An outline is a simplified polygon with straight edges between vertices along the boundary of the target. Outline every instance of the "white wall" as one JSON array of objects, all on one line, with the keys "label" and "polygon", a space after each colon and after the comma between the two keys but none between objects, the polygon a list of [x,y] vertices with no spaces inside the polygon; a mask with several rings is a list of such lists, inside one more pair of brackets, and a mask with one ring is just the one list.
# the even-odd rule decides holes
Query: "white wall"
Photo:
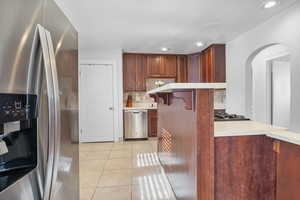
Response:
[{"label": "white wall", "polygon": [[269,95],[270,91],[269,84],[271,80],[268,79],[268,75],[269,69],[266,68],[271,67],[268,65],[270,60],[289,54],[287,48],[281,45],[275,45],[267,48],[261,51],[253,60],[250,67],[252,67],[252,82],[253,86],[252,91],[253,92],[252,97],[252,104],[253,114],[251,118],[253,120],[265,123],[270,123],[269,119],[269,115],[271,111],[270,108],[270,99]]},{"label": "white wall", "polygon": [[115,125],[114,123],[115,133],[115,141],[120,140],[118,139],[123,138],[123,83],[122,60],[122,50],[120,49],[106,50],[90,50],[80,49],[79,58],[79,62],[82,63],[95,63],[99,62],[103,63],[107,62],[108,63],[115,63],[116,65],[113,72],[114,74],[114,83],[115,81],[114,90],[114,104],[115,106],[114,119]]},{"label": "white wall", "polygon": [[289,50],[291,54],[291,116],[290,130],[295,131],[300,131],[300,125],[299,121],[300,117],[300,95],[299,91],[300,83],[300,78],[297,77],[300,75],[300,2],[288,9],[248,32],[227,43],[227,80],[228,84],[227,95],[227,111],[233,113],[246,114],[246,101],[250,94],[249,86],[246,88],[246,79],[250,79],[246,75],[250,71],[247,67],[249,60],[249,56],[253,56],[253,52],[267,45],[279,43],[285,45]]}]

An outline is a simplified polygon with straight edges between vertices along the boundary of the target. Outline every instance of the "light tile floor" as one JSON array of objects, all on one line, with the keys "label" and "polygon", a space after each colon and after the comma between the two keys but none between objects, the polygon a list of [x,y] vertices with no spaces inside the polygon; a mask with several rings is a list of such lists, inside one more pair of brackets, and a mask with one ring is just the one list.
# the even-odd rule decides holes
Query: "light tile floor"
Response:
[{"label": "light tile floor", "polygon": [[176,200],[157,157],[157,140],[150,140],[148,141],[134,141],[114,143],[85,143],[80,145],[80,200]]}]

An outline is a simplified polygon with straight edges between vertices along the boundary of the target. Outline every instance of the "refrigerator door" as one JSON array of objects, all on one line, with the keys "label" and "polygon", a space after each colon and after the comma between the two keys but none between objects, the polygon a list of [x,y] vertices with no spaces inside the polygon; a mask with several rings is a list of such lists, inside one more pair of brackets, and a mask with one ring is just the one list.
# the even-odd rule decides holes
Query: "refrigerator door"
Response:
[{"label": "refrigerator door", "polygon": [[55,182],[53,182],[53,191],[51,195],[52,200],[79,200],[79,144],[78,111],[78,45],[77,43],[78,39],[77,32],[53,0],[47,0],[45,7],[44,20],[45,20],[43,25],[51,34],[54,53],[57,69],[57,76],[59,88],[60,102],[61,125],[60,148],[58,159],[58,165],[55,166],[57,170],[57,177]]}]

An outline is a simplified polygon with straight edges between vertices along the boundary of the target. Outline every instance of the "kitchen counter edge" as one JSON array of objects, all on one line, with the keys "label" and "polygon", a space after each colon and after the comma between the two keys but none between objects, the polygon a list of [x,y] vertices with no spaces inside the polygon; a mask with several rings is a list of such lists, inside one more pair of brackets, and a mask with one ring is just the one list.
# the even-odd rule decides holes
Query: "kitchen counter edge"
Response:
[{"label": "kitchen counter edge", "polygon": [[300,145],[300,133],[297,133],[286,130],[288,129],[283,129],[275,128],[269,125],[263,123],[252,121],[238,121],[234,122],[215,122],[215,128],[214,137],[220,137],[241,136],[247,136],[264,135],[268,137],[287,142],[292,143],[298,145]]}]

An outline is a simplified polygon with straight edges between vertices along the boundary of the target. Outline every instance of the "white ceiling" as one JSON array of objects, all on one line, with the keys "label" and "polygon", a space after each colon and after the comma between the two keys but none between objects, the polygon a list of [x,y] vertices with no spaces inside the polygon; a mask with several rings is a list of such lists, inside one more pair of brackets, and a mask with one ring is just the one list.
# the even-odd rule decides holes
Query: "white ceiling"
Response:
[{"label": "white ceiling", "polygon": [[279,6],[271,9],[262,9],[262,0],[74,0],[56,0],[66,13],[79,32],[80,49],[90,51],[101,51],[111,49],[122,49],[127,52],[136,52],[155,53],[160,52],[160,48],[164,46],[170,48],[169,53],[188,53],[200,51],[202,49],[195,45],[195,41],[202,41],[208,44],[213,43],[223,43],[256,26],[286,8],[290,6],[298,0],[281,0]]}]

